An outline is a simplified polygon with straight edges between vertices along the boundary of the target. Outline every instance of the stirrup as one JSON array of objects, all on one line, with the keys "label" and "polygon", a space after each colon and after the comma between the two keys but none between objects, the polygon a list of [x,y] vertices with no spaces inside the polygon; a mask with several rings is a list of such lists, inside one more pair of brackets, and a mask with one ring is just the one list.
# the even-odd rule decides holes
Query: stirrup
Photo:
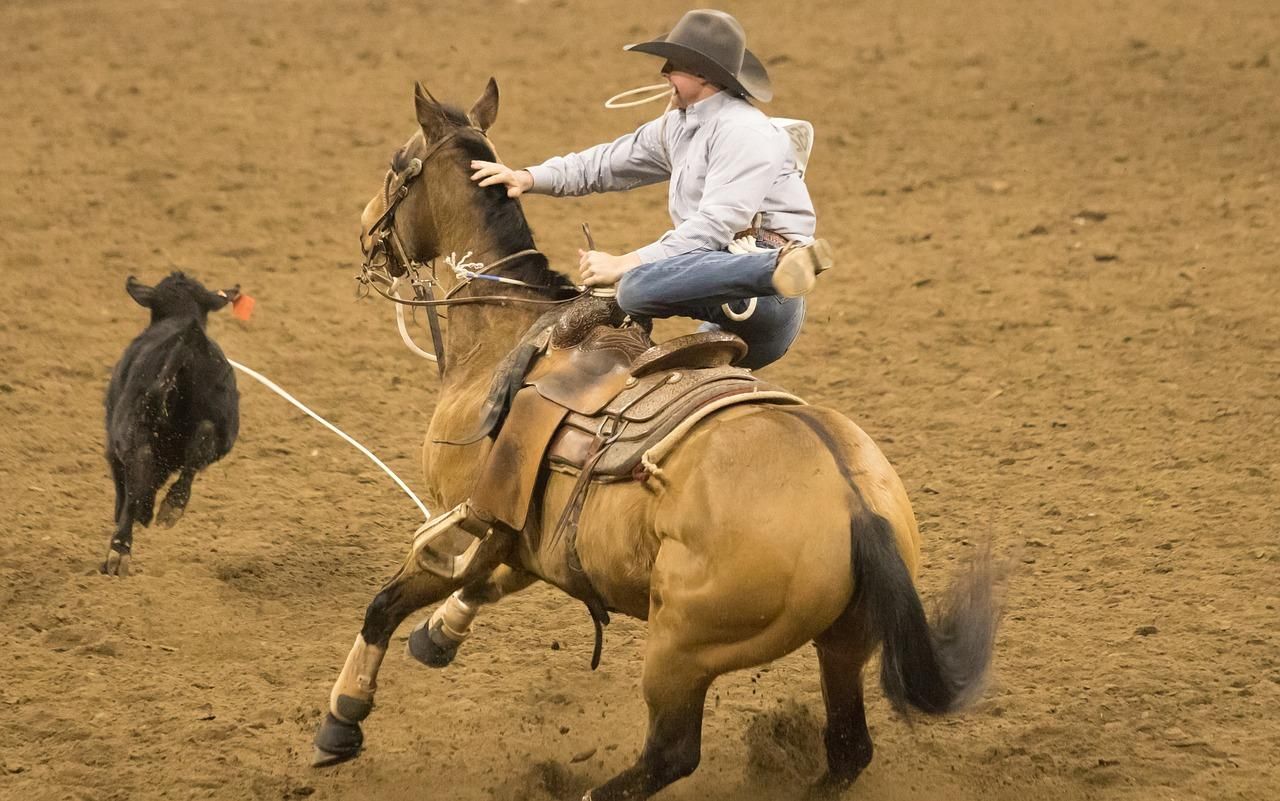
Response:
[{"label": "stirrup", "polygon": [[443,515],[426,522],[415,531],[412,549],[416,562],[423,570],[446,579],[458,579],[465,573],[479,550],[481,545],[494,531],[493,524],[476,515],[467,502],[463,502]]}]

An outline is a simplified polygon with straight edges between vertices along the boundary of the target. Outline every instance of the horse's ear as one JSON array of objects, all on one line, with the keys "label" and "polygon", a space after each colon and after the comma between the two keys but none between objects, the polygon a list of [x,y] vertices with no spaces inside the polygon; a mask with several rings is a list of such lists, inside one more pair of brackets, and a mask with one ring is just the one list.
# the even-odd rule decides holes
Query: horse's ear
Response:
[{"label": "horse's ear", "polygon": [[415,103],[417,118],[429,143],[443,136],[447,123],[447,119],[441,106],[420,82],[415,82]]},{"label": "horse's ear", "polygon": [[128,276],[126,283],[126,291],[138,304],[144,307],[150,308],[154,297],[154,288],[145,285],[140,282],[133,276]]},{"label": "horse's ear", "polygon": [[491,77],[482,96],[477,101],[470,111],[468,116],[472,124],[483,132],[487,132],[496,119],[498,109],[499,97],[498,88],[495,79]]}]

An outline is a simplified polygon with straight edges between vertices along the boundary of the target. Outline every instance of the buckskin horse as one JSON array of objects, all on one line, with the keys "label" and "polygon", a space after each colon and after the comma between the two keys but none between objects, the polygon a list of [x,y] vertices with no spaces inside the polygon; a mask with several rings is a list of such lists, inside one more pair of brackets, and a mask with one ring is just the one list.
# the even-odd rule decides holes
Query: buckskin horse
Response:
[{"label": "buckskin horse", "polygon": [[[997,571],[988,553],[956,575],[930,624],[913,583],[919,557],[919,532],[902,481],[871,438],[846,417],[832,410],[801,404],[744,402],[720,408],[684,430],[652,470],[635,479],[589,484],[581,497],[575,538],[558,536],[564,512],[583,483],[570,471],[542,470],[527,520],[518,532],[491,531],[444,569],[432,564],[417,538],[408,558],[367,607],[364,623],[331,694],[329,712],[317,732],[314,765],[332,764],[355,756],[364,743],[360,723],[371,713],[379,668],[394,630],[414,611],[447,599],[432,620],[453,639],[430,639],[421,625],[410,638],[410,652],[436,666],[448,663],[476,608],[542,579],[582,599],[649,622],[642,681],[650,719],[644,747],[635,764],[585,795],[596,801],[646,798],[694,771],[699,761],[704,698],[716,676],[773,661],[812,641],[816,645],[826,712],[827,771],[814,788],[826,792],[849,786],[873,758],[863,701],[862,669],[877,647],[882,649],[881,683],[888,700],[903,714],[911,707],[935,716],[960,710],[978,698],[989,668],[999,613]],[[519,202],[498,186],[479,189],[469,178],[471,159],[498,160],[487,133],[497,114],[498,89],[492,80],[469,113],[438,102],[418,83],[414,97],[420,128],[395,155],[382,187],[361,215],[367,271],[376,254],[395,277],[424,266],[442,254],[472,252],[489,267],[436,278],[451,310],[443,336],[442,388],[424,443],[424,474],[430,502],[448,509],[468,499],[495,439],[471,436],[491,400],[494,377],[537,321],[574,290],[536,249]],[[502,280],[474,280],[479,272]]]}]

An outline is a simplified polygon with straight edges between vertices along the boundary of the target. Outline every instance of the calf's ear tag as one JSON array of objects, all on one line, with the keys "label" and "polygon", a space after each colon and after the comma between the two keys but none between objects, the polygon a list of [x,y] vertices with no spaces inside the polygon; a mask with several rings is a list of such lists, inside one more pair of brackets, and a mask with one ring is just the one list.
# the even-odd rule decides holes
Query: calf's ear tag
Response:
[{"label": "calf's ear tag", "polygon": [[232,302],[232,314],[238,319],[244,321],[249,321],[256,302],[253,297],[241,292],[235,298]]}]

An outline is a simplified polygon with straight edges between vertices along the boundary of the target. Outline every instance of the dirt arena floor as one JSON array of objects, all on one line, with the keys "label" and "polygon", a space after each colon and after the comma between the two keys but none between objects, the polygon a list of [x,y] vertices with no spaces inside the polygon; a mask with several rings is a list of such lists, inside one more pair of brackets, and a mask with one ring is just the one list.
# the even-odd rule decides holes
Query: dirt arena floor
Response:
[{"label": "dirt arena floor", "polygon": [[[658,62],[619,47],[664,31],[688,6],[674,2],[198,2],[194,0],[0,4],[0,263],[7,295],[0,327],[0,797],[7,799],[570,799],[632,762],[645,732],[639,677],[644,625],[620,619],[607,631],[604,666],[588,671],[592,627],[581,605],[539,586],[488,610],[453,668],[429,672],[393,648],[361,759],[329,770],[307,767],[315,727],[369,598],[402,557],[418,513],[394,485],[352,449],[257,384],[241,377],[243,430],[234,452],[200,478],[186,518],[174,529],[138,531],[133,578],[99,576],[114,501],[103,452],[102,401],[111,366],[147,317],[122,291],[128,273],[152,282],[178,267],[217,287],[239,283],[259,301],[249,324],[219,314],[209,328],[230,356],[270,376],[419,483],[418,448],[438,387],[431,368],[401,346],[385,303],[353,299],[358,213],[413,125],[412,80],[464,106],[496,75],[503,97],[494,137],[506,161],[520,165],[618,136],[656,109],[605,112],[605,96],[653,80]],[[1274,799],[1280,783],[1280,515],[1277,511],[1280,352],[1280,7],[1273,0],[825,2],[730,2],[775,78],[774,114],[811,119],[818,131],[809,180],[824,234],[840,249],[840,268],[822,279],[802,339],[766,377],[851,416],[879,441],[906,481],[926,538],[921,593],[935,596],[952,568],[988,535],[1018,563],[988,700],[962,717],[906,724],[871,690],[869,715],[877,756],[850,799]],[[820,768],[821,703],[812,648],[716,684],[709,704],[701,769],[663,799],[795,798]],[[603,249],[630,250],[666,230],[664,189],[525,205],[542,248],[569,269],[586,219]]]}]

